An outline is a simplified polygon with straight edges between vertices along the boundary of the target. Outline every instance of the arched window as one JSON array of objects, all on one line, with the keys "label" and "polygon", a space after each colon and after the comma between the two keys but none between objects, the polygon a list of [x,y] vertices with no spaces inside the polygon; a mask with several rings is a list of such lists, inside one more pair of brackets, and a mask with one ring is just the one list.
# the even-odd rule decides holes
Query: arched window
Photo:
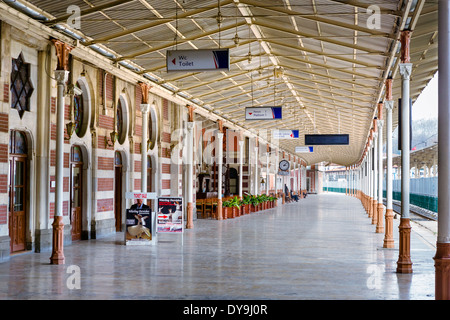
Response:
[{"label": "arched window", "polygon": [[116,151],[115,154],[115,165],[117,166],[122,165],[122,157],[120,152],[118,151]]},{"label": "arched window", "polygon": [[27,143],[26,138],[24,133],[20,131],[13,130],[12,132],[11,130],[9,149],[10,154],[27,154]]},{"label": "arched window", "polygon": [[73,147],[72,145],[71,156],[71,162],[82,162],[82,152],[80,146],[74,145]]},{"label": "arched window", "polygon": [[17,59],[12,58],[11,84],[10,88],[11,92],[11,108],[15,108],[18,112],[21,119],[25,111],[30,111],[30,98],[34,89],[31,81],[30,70],[30,64],[25,62],[22,53],[20,53]]},{"label": "arched window", "polygon": [[[74,115],[74,123],[75,127],[74,130],[76,134],[80,137],[81,137],[83,122],[84,112],[83,95],[81,94],[75,94],[74,97],[74,105],[73,109]],[[79,82],[76,82],[76,87],[81,89]]]}]

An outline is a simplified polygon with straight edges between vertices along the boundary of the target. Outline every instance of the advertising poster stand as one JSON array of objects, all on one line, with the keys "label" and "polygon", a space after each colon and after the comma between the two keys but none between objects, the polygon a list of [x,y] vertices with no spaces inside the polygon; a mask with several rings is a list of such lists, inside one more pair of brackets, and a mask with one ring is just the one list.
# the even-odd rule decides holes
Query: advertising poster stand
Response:
[{"label": "advertising poster stand", "polygon": [[183,202],[183,197],[158,197],[157,213],[156,222],[156,234],[180,234],[182,237],[182,245],[183,243],[184,225]]},{"label": "advertising poster stand", "polygon": [[[156,242],[156,234],[155,230],[156,222],[156,213],[149,208],[143,209],[131,208],[126,210],[126,229],[124,233],[124,241],[125,245],[154,245]],[[126,195],[126,199],[131,199],[135,200],[140,199],[145,200],[152,199],[156,199],[156,193],[149,193],[127,192]]]}]

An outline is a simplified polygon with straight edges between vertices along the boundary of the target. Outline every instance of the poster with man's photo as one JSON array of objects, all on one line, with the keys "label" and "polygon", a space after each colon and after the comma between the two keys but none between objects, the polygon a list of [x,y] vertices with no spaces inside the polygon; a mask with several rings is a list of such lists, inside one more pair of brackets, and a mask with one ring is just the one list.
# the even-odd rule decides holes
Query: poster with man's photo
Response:
[{"label": "poster with man's photo", "polygon": [[183,233],[183,205],[181,197],[159,197],[158,200],[158,207],[156,233]]},{"label": "poster with man's photo", "polygon": [[126,227],[125,236],[126,244],[148,244],[152,240],[152,236],[151,231],[152,230],[151,223],[151,213],[150,209],[126,209]]}]

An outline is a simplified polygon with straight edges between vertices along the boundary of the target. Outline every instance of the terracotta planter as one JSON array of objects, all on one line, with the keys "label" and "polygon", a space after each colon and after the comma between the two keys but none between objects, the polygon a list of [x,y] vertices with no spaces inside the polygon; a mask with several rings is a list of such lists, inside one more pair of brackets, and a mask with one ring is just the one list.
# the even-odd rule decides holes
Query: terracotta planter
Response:
[{"label": "terracotta planter", "polygon": [[245,210],[245,214],[250,214],[250,204],[246,204],[245,206],[244,204]]},{"label": "terracotta planter", "polygon": [[223,207],[222,209],[222,213],[223,219],[227,219],[229,216],[229,212],[231,208],[229,207]]}]

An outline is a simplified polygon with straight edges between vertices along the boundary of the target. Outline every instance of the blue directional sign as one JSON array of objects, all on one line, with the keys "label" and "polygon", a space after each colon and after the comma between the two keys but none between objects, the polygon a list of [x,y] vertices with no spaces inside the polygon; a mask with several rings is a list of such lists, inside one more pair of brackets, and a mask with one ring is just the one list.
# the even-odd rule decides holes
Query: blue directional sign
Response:
[{"label": "blue directional sign", "polygon": [[299,130],[294,130],[281,129],[277,130],[273,130],[272,133],[273,139],[295,139],[299,138]]},{"label": "blue directional sign", "polygon": [[313,146],[299,146],[295,147],[295,152],[298,153],[313,153]]}]

